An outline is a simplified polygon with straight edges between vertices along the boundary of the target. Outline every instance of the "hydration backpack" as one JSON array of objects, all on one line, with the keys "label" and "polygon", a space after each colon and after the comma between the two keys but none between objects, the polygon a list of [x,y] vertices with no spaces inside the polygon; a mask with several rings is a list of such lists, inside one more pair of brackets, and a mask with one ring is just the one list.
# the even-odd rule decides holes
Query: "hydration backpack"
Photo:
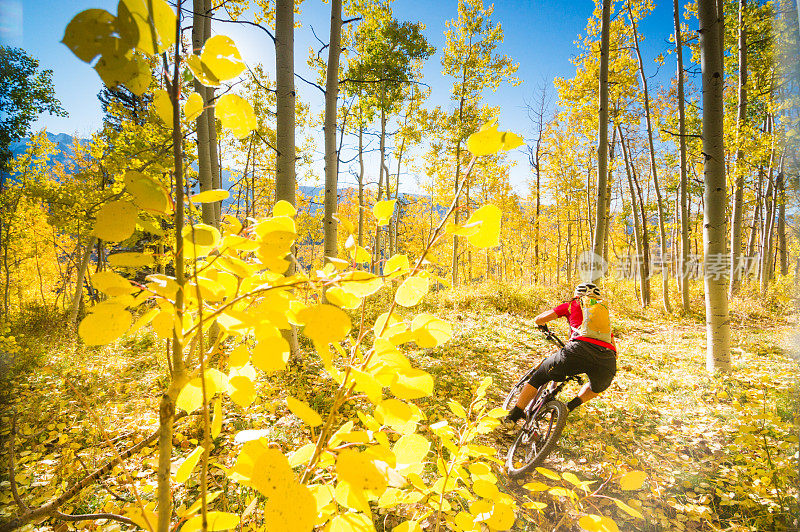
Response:
[{"label": "hydration backpack", "polygon": [[609,310],[605,303],[601,300],[591,296],[586,295],[576,298],[575,302],[581,306],[583,320],[579,328],[572,328],[574,338],[579,336],[591,338],[611,344],[612,340]]}]

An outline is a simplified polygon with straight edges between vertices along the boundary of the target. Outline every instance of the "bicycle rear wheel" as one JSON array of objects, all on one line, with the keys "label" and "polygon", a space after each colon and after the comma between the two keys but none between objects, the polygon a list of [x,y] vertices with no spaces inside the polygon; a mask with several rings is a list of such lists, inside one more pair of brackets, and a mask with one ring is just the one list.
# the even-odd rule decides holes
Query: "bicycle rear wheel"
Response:
[{"label": "bicycle rear wheel", "polygon": [[555,447],[558,439],[565,425],[568,412],[566,405],[557,399],[553,399],[545,404],[533,418],[529,419],[521,429],[514,442],[509,449],[506,459],[506,469],[509,477],[514,478],[522,477],[541,464]]},{"label": "bicycle rear wheel", "polygon": [[536,368],[532,368],[523,376],[517,382],[511,389],[504,400],[503,407],[505,410],[509,410],[516,405],[518,399],[525,384],[530,378]]}]

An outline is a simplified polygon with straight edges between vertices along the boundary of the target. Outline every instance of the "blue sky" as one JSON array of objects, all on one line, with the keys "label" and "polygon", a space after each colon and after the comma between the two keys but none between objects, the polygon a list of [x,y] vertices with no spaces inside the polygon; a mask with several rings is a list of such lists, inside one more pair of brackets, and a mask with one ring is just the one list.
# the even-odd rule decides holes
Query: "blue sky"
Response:
[{"label": "blue sky", "polygon": [[[525,103],[543,82],[551,86],[554,76],[571,77],[575,72],[570,60],[576,53],[575,39],[583,32],[594,5],[590,0],[563,1],[553,0],[506,0],[495,2],[494,21],[502,25],[506,39],[500,50],[520,65],[517,75],[523,82],[519,87],[503,86],[498,92],[485,95],[488,104],[501,106],[500,127],[527,135],[531,127],[525,111]],[[54,133],[67,133],[85,137],[100,127],[102,118],[97,95],[102,83],[92,69],[78,60],[60,41],[66,26],[73,16],[84,9],[103,8],[115,14],[117,3],[107,0],[0,0],[0,42],[24,48],[40,61],[41,67],[53,69],[56,94],[70,115],[66,118],[44,116],[34,125],[35,129],[45,128]],[[455,17],[457,2],[453,0],[396,0],[393,5],[394,15],[400,20],[420,21],[426,25],[426,36],[438,52],[424,67],[424,81],[433,88],[428,105],[448,105],[450,80],[441,74],[440,58],[444,40],[445,21]],[[306,60],[308,48],[320,46],[311,29],[327,42],[330,6],[318,0],[305,0],[299,20],[302,26],[296,31],[296,71],[307,78],[314,77],[307,71]],[[670,46],[667,40],[672,32],[672,1],[657,1],[654,12],[639,25],[644,36],[643,53],[651,74],[655,72],[654,58]],[[214,32],[224,33],[234,38],[246,62],[252,64],[263,62],[269,72],[274,72],[274,47],[268,37],[260,30],[232,24],[215,23]],[[511,174],[514,187],[522,193],[529,169],[521,151],[512,157],[519,162]],[[322,93],[297,80],[298,95],[311,104],[313,110],[322,109]],[[672,75],[675,68],[666,63],[659,77]]]}]

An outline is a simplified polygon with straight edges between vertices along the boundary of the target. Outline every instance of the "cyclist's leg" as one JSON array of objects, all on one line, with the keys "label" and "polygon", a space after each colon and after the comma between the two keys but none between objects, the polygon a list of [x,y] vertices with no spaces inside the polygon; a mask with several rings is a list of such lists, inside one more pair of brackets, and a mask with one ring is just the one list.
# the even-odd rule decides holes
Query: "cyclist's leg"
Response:
[{"label": "cyclist's leg", "polygon": [[568,403],[569,410],[571,410],[592,399],[598,396],[609,387],[616,373],[616,354],[611,350],[592,344],[583,346],[583,353],[586,359],[587,368],[585,372],[589,378],[589,382],[583,385],[578,395]]}]

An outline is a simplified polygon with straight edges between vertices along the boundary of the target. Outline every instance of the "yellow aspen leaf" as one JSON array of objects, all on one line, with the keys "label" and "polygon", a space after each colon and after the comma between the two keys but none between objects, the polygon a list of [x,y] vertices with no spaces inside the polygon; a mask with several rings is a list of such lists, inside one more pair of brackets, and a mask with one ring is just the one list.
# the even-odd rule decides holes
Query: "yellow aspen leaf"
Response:
[{"label": "yellow aspen leaf", "polygon": [[502,148],[503,144],[500,131],[499,133],[496,120],[492,120],[482,126],[480,130],[469,136],[467,140],[467,148],[474,156],[483,156],[497,153]]},{"label": "yellow aspen leaf", "polygon": [[397,370],[395,381],[394,379],[390,387],[393,394],[400,399],[408,400],[417,399],[431,395],[433,391],[433,377],[425,371],[415,368],[401,368]]},{"label": "yellow aspen leaf", "polygon": [[541,482],[535,481],[533,482],[527,483],[522,487],[530,491],[547,491],[551,487]]},{"label": "yellow aspen leaf", "polygon": [[114,253],[108,256],[109,264],[115,267],[134,268],[140,268],[152,266],[154,262],[154,256],[150,253],[126,252],[121,252],[117,253]]},{"label": "yellow aspen leaf", "polygon": [[96,273],[91,276],[92,285],[97,289],[110,296],[126,295],[132,293],[134,288],[128,280],[113,271],[108,270]]},{"label": "yellow aspen leaf", "polygon": [[233,368],[236,367],[241,367],[249,362],[250,354],[246,344],[241,344],[233,350],[229,356],[228,363],[229,367]]},{"label": "yellow aspen leaf", "polygon": [[303,464],[308,462],[312,457],[314,453],[316,445],[312,443],[304,445],[291,454],[289,458],[289,463],[291,467],[296,467]]},{"label": "yellow aspen leaf", "polygon": [[406,307],[412,307],[418,304],[421,299],[428,293],[429,287],[429,280],[427,277],[415,276],[406,279],[400,286],[395,294],[395,302],[399,305]]},{"label": "yellow aspen leaf", "polygon": [[344,291],[353,295],[359,298],[363,298],[375,293],[384,286],[383,280],[379,277],[368,272],[358,271],[354,271],[343,274],[340,286]]},{"label": "yellow aspen leaf", "polygon": [[644,482],[647,477],[643,471],[632,471],[624,474],[620,479],[620,485],[621,489],[626,490],[636,490],[641,489]]},{"label": "yellow aspen leaf", "polygon": [[355,382],[355,386],[357,390],[365,393],[370,401],[374,404],[378,404],[382,398],[382,384],[371,374],[353,368],[352,372]]},{"label": "yellow aspen leaf", "polygon": [[154,91],[153,104],[155,111],[157,115],[168,128],[173,128],[173,107],[169,93],[163,89],[158,89]]},{"label": "yellow aspen leaf", "polygon": [[622,501],[617,499],[613,499],[615,503],[618,507],[629,515],[640,519],[644,518],[642,514],[637,510]]},{"label": "yellow aspen leaf", "polygon": [[385,399],[375,408],[375,419],[380,423],[396,430],[404,426],[413,419],[413,412],[408,404],[396,399]]},{"label": "yellow aspen leaf", "polygon": [[578,520],[578,523],[581,527],[590,532],[618,532],[619,530],[615,522],[611,519],[607,517],[591,514],[589,514],[582,517]]},{"label": "yellow aspen leaf", "polygon": [[349,220],[345,218],[337,218],[337,221],[340,223],[347,233],[351,234],[351,235],[356,232],[356,227],[354,223]]},{"label": "yellow aspen leaf", "polygon": [[542,510],[546,508],[547,504],[542,502],[536,501],[532,501],[525,503],[522,505],[524,508],[538,510]]},{"label": "yellow aspen leaf", "polygon": [[396,200],[386,200],[377,202],[373,207],[373,213],[379,226],[387,225],[394,211]]},{"label": "yellow aspen leaf", "polygon": [[221,432],[223,417],[221,406],[221,397],[217,397],[214,401],[213,412],[213,417],[210,428],[212,438],[217,438]]},{"label": "yellow aspen leaf", "polygon": [[358,308],[362,304],[362,299],[344,290],[340,287],[335,286],[328,289],[325,293],[326,298],[328,302],[341,308],[352,309]]},{"label": "yellow aspen leaf", "polygon": [[273,208],[273,216],[284,216],[293,217],[297,214],[297,209],[290,203],[284,200],[280,200],[276,202]]},{"label": "yellow aspen leaf", "polygon": [[339,452],[336,461],[336,468],[337,476],[340,482],[347,482],[353,489],[367,491],[379,496],[387,487],[386,479],[370,458],[366,455],[352,448],[348,448]]},{"label": "yellow aspen leaf", "polygon": [[512,505],[497,501],[495,501],[490,518],[485,521],[490,528],[494,530],[508,530],[512,528],[515,521],[515,517]]},{"label": "yellow aspen leaf", "polygon": [[359,264],[363,263],[370,262],[372,257],[369,251],[367,251],[364,247],[360,246],[354,246],[349,249],[349,255],[352,261]]},{"label": "yellow aspen leaf", "polygon": [[414,339],[419,346],[423,348],[433,348],[443,343],[452,337],[452,328],[451,324],[447,322],[429,314],[423,313],[418,315],[412,320],[411,329]]},{"label": "yellow aspen leaf", "polygon": [[165,51],[175,42],[176,26],[177,19],[175,13],[165,0],[123,0],[118,3],[117,28],[120,35],[128,45],[152,57]]},{"label": "yellow aspen leaf", "polygon": [[228,191],[223,189],[210,189],[191,196],[190,198],[192,202],[197,203],[211,203],[221,201],[227,199],[230,195]]},{"label": "yellow aspen leaf", "polygon": [[568,489],[561,487],[550,488],[549,493],[555,496],[558,496],[572,498],[576,498],[576,495],[573,490]]},{"label": "yellow aspen leaf", "polygon": [[394,532],[422,532],[422,528],[417,521],[405,521],[391,530]]},{"label": "yellow aspen leaf", "polygon": [[210,532],[228,530],[236,527],[240,523],[240,518],[238,514],[216,511],[209,511],[207,514],[207,527],[205,530],[202,525],[202,515],[195,515],[188,520],[181,528],[181,532],[191,532],[206,531]]},{"label": "yellow aspen leaf", "polygon": [[189,414],[202,406],[202,399],[203,395],[202,390],[202,382],[199,377],[193,379],[186,384],[180,391],[176,401],[176,407],[184,410]]},{"label": "yellow aspen leaf", "polygon": [[316,427],[322,424],[322,419],[319,414],[305,403],[291,396],[287,396],[286,403],[289,410],[302,420],[305,423],[311,427]]},{"label": "yellow aspen leaf", "polygon": [[475,234],[479,231],[479,224],[472,224],[467,226],[463,226],[452,223],[448,223],[445,229],[448,234],[452,234],[458,236],[467,237],[471,236]]},{"label": "yellow aspen leaf", "polygon": [[570,472],[565,472],[567,473],[562,473],[562,477],[566,480],[572,484],[576,486],[581,486],[581,482],[576,475]]},{"label": "yellow aspen leaf", "polygon": [[135,230],[138,213],[138,209],[130,202],[123,200],[115,200],[107,203],[100,207],[96,216],[93,234],[102,240],[114,242],[118,242],[129,238]]},{"label": "yellow aspen leaf", "polygon": [[184,483],[189,477],[202,456],[204,447],[198,445],[182,462],[178,467],[173,477],[173,481],[179,484]]},{"label": "yellow aspen leaf", "polygon": [[265,504],[263,517],[265,522],[269,524],[269,529],[284,532],[312,532],[316,523],[317,513],[317,500],[306,485],[296,483],[291,485],[288,491],[280,497],[271,497]]},{"label": "yellow aspen leaf", "polygon": [[223,35],[214,35],[206,41],[200,57],[200,59],[204,65],[213,75],[218,81],[224,81],[237,77],[246,67],[234,42],[230,37]]},{"label": "yellow aspen leaf", "polygon": [[495,247],[499,245],[500,230],[502,214],[499,208],[491,204],[487,204],[475,211],[468,220],[466,225],[476,224],[480,224],[477,232],[467,237],[469,242],[474,246],[480,248],[486,248]]},{"label": "yellow aspen leaf", "polygon": [[[182,512],[178,512],[178,516],[181,518],[185,518],[190,516],[196,513],[201,509],[202,505],[202,498],[198,498],[192,505]],[[209,493],[206,498],[206,504],[209,504],[218,498],[224,491],[219,490],[214,492]]]},{"label": "yellow aspen leaf", "polygon": [[[331,520],[329,530],[327,527],[325,532],[374,532],[375,528],[371,518],[362,513],[356,513],[351,512],[338,515]],[[369,513],[369,507],[367,504],[367,510],[361,510]]]},{"label": "yellow aspen leaf", "polygon": [[547,478],[552,479],[550,480],[560,481],[561,479],[559,475],[551,470],[548,469],[543,467],[536,467],[536,471],[538,472]]},{"label": "yellow aspen leaf", "polygon": [[229,129],[234,136],[240,139],[246,136],[257,127],[257,121],[251,104],[240,96],[231,93],[221,96],[216,103],[216,116],[220,121],[223,127]]},{"label": "yellow aspen leaf", "polygon": [[390,274],[400,275],[406,273],[410,270],[410,265],[408,257],[403,254],[396,254],[389,258],[384,265],[383,272],[384,275],[392,275]]},{"label": "yellow aspen leaf", "polygon": [[205,224],[195,224],[192,226],[188,226],[183,229],[183,237],[185,241],[185,245],[189,247],[196,245],[203,248],[209,248],[217,245],[220,239],[219,231],[215,227]]},{"label": "yellow aspen leaf", "polygon": [[276,335],[259,339],[251,354],[251,359],[254,366],[269,374],[285,369],[285,365],[288,360],[290,349],[288,342],[278,334]]},{"label": "yellow aspen leaf", "polygon": [[233,402],[243,408],[247,408],[254,401],[256,396],[255,387],[252,379],[245,375],[237,375],[229,378],[229,396]]},{"label": "yellow aspen leaf", "polygon": [[192,92],[184,103],[183,109],[186,120],[192,121],[199,117],[202,113],[204,108],[204,101],[202,96],[196,92]]},{"label": "yellow aspen leaf", "polygon": [[430,449],[431,444],[424,436],[417,434],[407,434],[400,437],[394,445],[392,450],[396,458],[396,470],[402,471],[411,467],[422,464]]},{"label": "yellow aspen leaf", "polygon": [[298,319],[305,324],[303,334],[316,343],[323,345],[340,341],[345,338],[351,328],[351,322],[349,316],[342,310],[332,305],[322,304],[317,304],[302,310],[297,315]]},{"label": "yellow aspen leaf", "polygon": [[104,9],[87,9],[74,16],[67,26],[62,41],[79,59],[90,64],[95,58],[108,50],[108,46],[115,29],[116,17]]},{"label": "yellow aspen leaf", "polygon": [[522,145],[524,141],[522,137],[510,131],[506,131],[501,133],[501,137],[502,145],[501,149],[507,151],[514,149]]},{"label": "yellow aspen leaf", "polygon": [[130,334],[137,331],[152,321],[155,316],[159,313],[159,308],[151,308],[139,317],[133,324],[129,330]]},{"label": "yellow aspen leaf", "polygon": [[126,191],[132,195],[134,199],[134,203],[141,209],[161,214],[167,213],[170,204],[169,199],[163,187],[154,180],[137,171],[130,170],[125,173],[124,180]]},{"label": "yellow aspen leaf", "polygon": [[271,448],[266,448],[254,458],[250,481],[253,487],[267,497],[275,497],[280,500],[286,501],[286,495],[291,487],[297,482],[287,458],[279,449]]},{"label": "yellow aspen leaf", "polygon": [[81,322],[78,328],[79,335],[87,345],[106,345],[121,337],[130,327],[132,319],[131,313],[122,305],[110,301],[96,305],[91,311]]}]

